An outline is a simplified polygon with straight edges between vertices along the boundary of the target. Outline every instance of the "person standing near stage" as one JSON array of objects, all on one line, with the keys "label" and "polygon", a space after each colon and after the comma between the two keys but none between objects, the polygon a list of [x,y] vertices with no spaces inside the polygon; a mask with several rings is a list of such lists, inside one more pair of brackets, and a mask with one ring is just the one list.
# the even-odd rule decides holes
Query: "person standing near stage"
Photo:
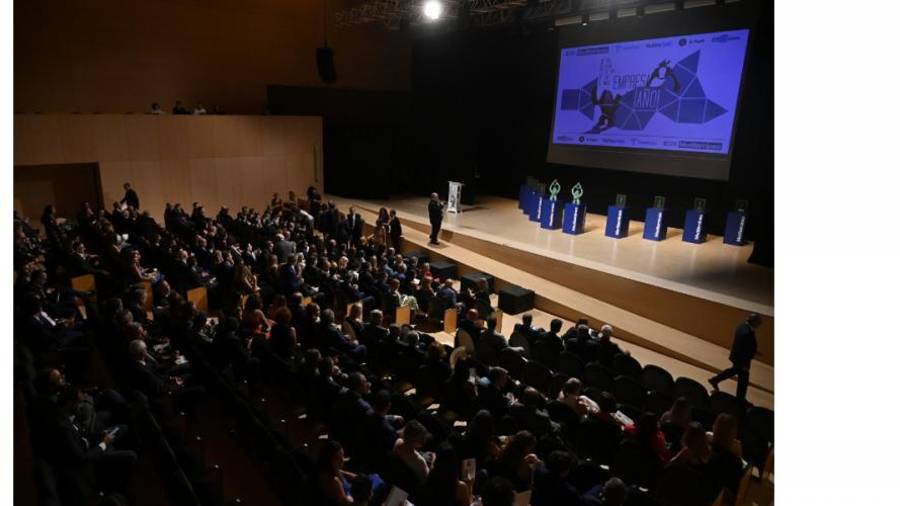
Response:
[{"label": "person standing near stage", "polygon": [[140,208],[139,203],[139,199],[137,194],[135,190],[131,187],[130,183],[126,182],[123,186],[125,193],[123,198],[119,203],[125,203],[131,208],[136,210]]},{"label": "person standing near stage", "polygon": [[439,244],[437,239],[440,231],[443,214],[444,204],[440,201],[437,193],[432,193],[430,197],[430,201],[428,206],[429,216],[431,227],[430,244]]},{"label": "person standing near stage", "polygon": [[733,366],[725,370],[708,380],[715,390],[718,390],[718,384],[722,381],[736,375],[738,379],[736,397],[740,399],[745,400],[749,382],[749,372],[751,363],[757,352],[758,347],[755,332],[762,322],[762,318],[759,314],[751,313],[744,322],[737,327],[729,358]]},{"label": "person standing near stage", "polygon": [[402,235],[402,226],[398,217],[397,217],[395,209],[391,209],[389,215],[390,218],[389,225],[391,245],[398,253],[400,250],[400,242]]}]

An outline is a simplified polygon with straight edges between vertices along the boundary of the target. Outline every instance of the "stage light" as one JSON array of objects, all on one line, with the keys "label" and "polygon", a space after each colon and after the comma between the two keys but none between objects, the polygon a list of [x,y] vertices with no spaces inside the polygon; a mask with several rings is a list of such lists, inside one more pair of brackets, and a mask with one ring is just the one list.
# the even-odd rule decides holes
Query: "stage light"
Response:
[{"label": "stage light", "polygon": [[427,0],[423,6],[423,10],[425,17],[431,20],[436,20],[440,18],[443,13],[444,7],[440,1],[436,0]]}]

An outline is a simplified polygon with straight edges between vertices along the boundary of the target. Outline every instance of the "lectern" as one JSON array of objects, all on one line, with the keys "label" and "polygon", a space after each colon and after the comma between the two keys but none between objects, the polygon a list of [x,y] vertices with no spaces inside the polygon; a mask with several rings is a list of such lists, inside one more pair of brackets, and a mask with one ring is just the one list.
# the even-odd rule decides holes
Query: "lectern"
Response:
[{"label": "lectern", "polygon": [[453,181],[449,181],[449,182],[447,213],[460,213],[461,211],[460,204],[461,206],[461,194],[464,183]]}]

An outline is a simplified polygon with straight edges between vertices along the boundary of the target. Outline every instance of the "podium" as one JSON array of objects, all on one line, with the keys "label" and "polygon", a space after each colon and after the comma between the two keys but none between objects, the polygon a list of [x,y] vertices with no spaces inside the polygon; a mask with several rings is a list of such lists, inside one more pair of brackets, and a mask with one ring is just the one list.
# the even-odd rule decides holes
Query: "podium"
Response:
[{"label": "podium", "polygon": [[559,201],[555,200],[550,200],[550,197],[541,197],[541,211],[539,216],[540,226],[543,229],[553,230],[561,228],[560,210],[561,208]]},{"label": "podium", "polygon": [[583,233],[585,220],[586,208],[585,204],[576,204],[569,202],[564,206],[562,228],[564,233],[575,235]]},{"label": "podium", "polygon": [[453,181],[449,181],[448,198],[447,212],[457,214],[461,212],[461,194],[464,183]]},{"label": "podium", "polygon": [[628,214],[628,208],[624,206],[614,205],[608,206],[607,220],[605,231],[605,236],[620,239],[628,236],[630,221]]},{"label": "podium", "polygon": [[739,246],[746,244],[744,240],[744,233],[746,222],[746,213],[742,211],[732,211],[727,214],[724,238],[724,243],[727,244]]},{"label": "podium", "polygon": [[684,229],[682,241],[700,244],[706,241],[706,235],[705,211],[693,209],[687,211],[685,216]]},{"label": "podium", "polygon": [[665,240],[667,236],[666,210],[661,208],[653,207],[646,210],[644,223],[643,238],[648,240],[659,241]]}]

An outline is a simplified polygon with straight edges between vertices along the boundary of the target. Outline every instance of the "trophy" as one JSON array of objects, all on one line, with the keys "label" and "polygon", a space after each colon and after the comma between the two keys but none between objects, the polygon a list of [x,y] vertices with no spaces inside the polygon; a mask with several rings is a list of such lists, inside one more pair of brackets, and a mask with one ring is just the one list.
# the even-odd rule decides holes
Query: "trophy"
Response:
[{"label": "trophy", "polygon": [[737,200],[735,206],[737,212],[746,212],[748,207],[748,201],[746,200]]},{"label": "trophy", "polygon": [[626,207],[627,201],[627,196],[624,194],[617,194],[616,197],[616,206],[619,207]]},{"label": "trophy", "polygon": [[661,209],[659,210],[665,209],[665,204],[666,198],[663,196],[655,196],[654,201],[654,207],[657,209]]},{"label": "trophy", "polygon": [[576,205],[580,205],[580,199],[583,195],[584,191],[579,181],[571,190],[571,193],[573,198],[572,203]]},{"label": "trophy", "polygon": [[561,191],[561,186],[555,178],[550,185],[549,189],[550,193],[549,201],[556,201],[558,193]]},{"label": "trophy", "polygon": [[701,212],[705,212],[707,202],[705,198],[695,198],[694,201],[694,210]]}]

